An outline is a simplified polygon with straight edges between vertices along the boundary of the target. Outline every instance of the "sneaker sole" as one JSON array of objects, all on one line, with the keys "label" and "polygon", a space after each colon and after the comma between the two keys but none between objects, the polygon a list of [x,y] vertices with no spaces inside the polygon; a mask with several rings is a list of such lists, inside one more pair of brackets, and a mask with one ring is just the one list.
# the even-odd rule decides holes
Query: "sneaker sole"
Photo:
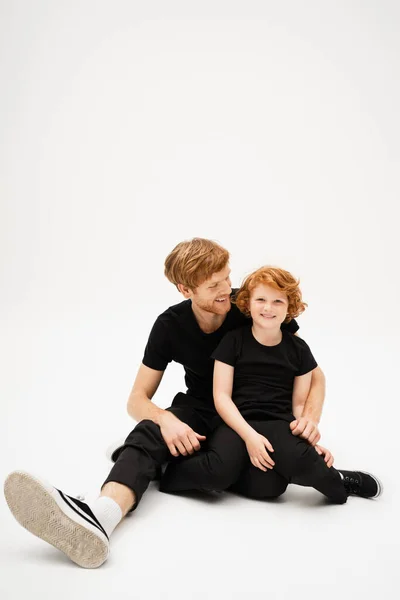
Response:
[{"label": "sneaker sole", "polygon": [[54,546],[65,554],[78,565],[85,568],[97,568],[107,559],[109,548],[108,542],[90,529],[91,525],[87,527],[80,524],[66,513],[74,512],[67,507],[61,509],[56,499],[58,494],[56,489],[40,481],[28,473],[18,471],[10,474],[5,481],[4,491],[7,503],[13,515],[22,526],[33,534]]},{"label": "sneaker sole", "polygon": [[373,496],[370,498],[374,499],[378,498],[383,492],[383,485],[379,478],[374,475],[371,473],[365,471],[361,471],[361,474],[364,473],[370,476],[376,481],[378,489],[377,493]]}]

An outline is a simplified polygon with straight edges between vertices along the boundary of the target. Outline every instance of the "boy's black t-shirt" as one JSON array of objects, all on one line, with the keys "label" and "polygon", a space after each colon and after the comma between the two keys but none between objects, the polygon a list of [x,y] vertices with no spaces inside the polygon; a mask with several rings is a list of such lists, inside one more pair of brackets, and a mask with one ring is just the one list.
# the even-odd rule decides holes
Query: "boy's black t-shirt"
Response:
[{"label": "boy's black t-shirt", "polygon": [[212,355],[213,358],[234,367],[234,376],[232,398],[244,418],[257,420],[276,418],[293,421],[292,406],[292,398],[294,377],[306,374],[318,366],[309,347],[304,340],[291,334],[282,329],[282,341],[276,346],[266,346],[258,342],[253,335],[250,327],[242,327],[226,334],[222,341]]},{"label": "boy's black t-shirt", "polygon": [[[186,300],[169,308],[157,318],[150,333],[142,362],[150,368],[161,371],[165,370],[169,362],[174,361],[183,365],[185,372],[185,381],[187,388],[187,393],[195,398],[201,399],[200,406],[206,404],[213,408],[212,384],[214,360],[210,357],[226,333],[245,325],[250,326],[252,321],[241,312],[233,303],[221,327],[212,333],[206,334],[200,328],[192,311],[191,300]],[[282,325],[282,328],[294,334],[299,328],[296,320]],[[238,290],[234,289],[231,295],[231,299]]]}]

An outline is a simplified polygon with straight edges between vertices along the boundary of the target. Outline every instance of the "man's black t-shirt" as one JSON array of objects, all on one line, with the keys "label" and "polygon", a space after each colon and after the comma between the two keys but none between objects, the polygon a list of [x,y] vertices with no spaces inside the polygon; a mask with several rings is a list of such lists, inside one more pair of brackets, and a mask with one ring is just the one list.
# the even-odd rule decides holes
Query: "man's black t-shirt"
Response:
[{"label": "man's black t-shirt", "polygon": [[[244,325],[250,326],[252,321],[248,318],[233,304],[220,328],[209,334],[203,332],[196,321],[191,304],[191,300],[186,300],[169,308],[157,318],[151,331],[145,350],[142,363],[150,368],[161,371],[165,370],[169,362],[174,361],[183,365],[185,372],[185,381],[187,388],[187,393],[195,398],[201,399],[200,405],[207,405],[213,407],[212,383],[214,362],[211,355],[226,333]],[[297,321],[293,320],[287,324],[283,324],[282,328],[292,333],[299,329]],[[238,291],[233,289],[231,298]]]},{"label": "man's black t-shirt", "polygon": [[278,418],[290,421],[293,420],[292,407],[292,397],[294,378],[307,373],[315,368],[317,364],[306,342],[300,338],[292,335],[285,330],[282,331],[282,339],[279,344],[272,346],[266,346],[258,342],[255,338],[250,327],[243,327],[227,333],[212,355],[213,358],[234,367],[234,376],[232,398],[244,418],[257,420]]}]

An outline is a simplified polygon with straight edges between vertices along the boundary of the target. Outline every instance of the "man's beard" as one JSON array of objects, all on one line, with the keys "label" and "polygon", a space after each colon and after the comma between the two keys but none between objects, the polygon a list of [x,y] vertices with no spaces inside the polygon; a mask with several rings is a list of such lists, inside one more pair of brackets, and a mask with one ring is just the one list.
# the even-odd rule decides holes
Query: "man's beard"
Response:
[{"label": "man's beard", "polygon": [[196,304],[198,308],[206,312],[217,315],[224,315],[230,310],[231,306],[230,297],[227,300],[219,305],[219,303],[212,300],[205,302],[196,300]]}]

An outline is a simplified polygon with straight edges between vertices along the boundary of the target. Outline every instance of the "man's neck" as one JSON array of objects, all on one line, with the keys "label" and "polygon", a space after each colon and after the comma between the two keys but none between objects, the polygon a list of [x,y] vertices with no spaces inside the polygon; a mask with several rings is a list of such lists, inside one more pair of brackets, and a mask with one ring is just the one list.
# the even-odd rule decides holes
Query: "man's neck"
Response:
[{"label": "man's neck", "polygon": [[194,314],[196,320],[201,330],[205,333],[212,333],[221,327],[226,318],[227,314],[222,315],[218,315],[202,310],[192,303],[192,310]]}]

